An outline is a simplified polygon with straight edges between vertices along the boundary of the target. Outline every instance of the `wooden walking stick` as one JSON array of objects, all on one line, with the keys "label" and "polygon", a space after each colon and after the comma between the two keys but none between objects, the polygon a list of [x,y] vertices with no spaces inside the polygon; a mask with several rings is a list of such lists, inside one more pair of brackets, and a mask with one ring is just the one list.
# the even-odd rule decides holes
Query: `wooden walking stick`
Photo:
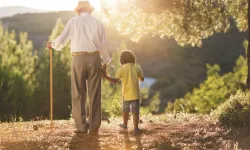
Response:
[{"label": "wooden walking stick", "polygon": [[50,119],[51,133],[53,130],[53,60],[52,62],[53,56],[53,50],[51,47],[49,51],[50,51]]}]

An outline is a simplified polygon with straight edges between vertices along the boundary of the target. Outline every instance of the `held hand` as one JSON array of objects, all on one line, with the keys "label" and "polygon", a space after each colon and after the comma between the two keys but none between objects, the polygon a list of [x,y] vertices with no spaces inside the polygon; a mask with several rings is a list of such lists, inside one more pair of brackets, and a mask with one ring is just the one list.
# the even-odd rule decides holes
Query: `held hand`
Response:
[{"label": "held hand", "polygon": [[47,42],[46,46],[48,49],[52,49],[52,42]]},{"label": "held hand", "polygon": [[106,71],[107,66],[108,65],[104,64],[102,66],[102,71],[104,71],[106,75]]},{"label": "held hand", "polygon": [[101,70],[101,74],[102,78],[105,78],[107,76],[106,71],[105,72],[102,68]]}]

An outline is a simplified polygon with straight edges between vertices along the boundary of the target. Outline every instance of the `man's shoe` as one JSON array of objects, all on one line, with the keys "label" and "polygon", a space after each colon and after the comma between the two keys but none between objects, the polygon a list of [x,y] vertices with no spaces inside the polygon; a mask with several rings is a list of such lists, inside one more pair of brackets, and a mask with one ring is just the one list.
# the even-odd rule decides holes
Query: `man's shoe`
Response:
[{"label": "man's shoe", "polygon": [[73,132],[76,133],[88,133],[89,124],[87,122],[84,126],[83,124],[83,129],[78,130],[78,129]]},{"label": "man's shoe", "polygon": [[98,135],[99,134],[99,130],[92,130],[88,132],[90,133],[88,134],[93,135]]},{"label": "man's shoe", "polygon": [[78,133],[87,133],[87,131],[80,130],[76,130],[73,132],[77,134]]}]

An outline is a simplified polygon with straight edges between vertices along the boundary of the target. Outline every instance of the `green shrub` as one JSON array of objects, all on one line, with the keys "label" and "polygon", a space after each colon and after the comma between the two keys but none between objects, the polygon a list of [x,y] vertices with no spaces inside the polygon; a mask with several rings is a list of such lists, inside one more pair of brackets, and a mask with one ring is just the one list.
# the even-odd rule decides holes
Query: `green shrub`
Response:
[{"label": "green shrub", "polygon": [[235,95],[230,96],[230,98],[220,106],[213,112],[214,115],[218,117],[219,121],[223,124],[228,126],[239,127],[246,127],[250,128],[250,91],[246,92],[242,92],[240,89]]},{"label": "green shrub", "polygon": [[188,93],[182,98],[176,99],[173,103],[169,101],[166,111],[170,112],[175,111],[183,111],[190,113],[207,113],[207,114],[214,110],[221,104],[227,100],[230,95],[230,94],[234,94],[236,93],[238,89],[242,89],[245,87],[245,83],[247,75],[247,59],[242,56],[240,56],[237,60],[233,72],[225,73],[227,74],[220,75],[220,66],[218,65],[207,65],[207,79],[202,83],[201,83],[199,87],[193,89],[193,91]]},{"label": "green shrub", "polygon": [[159,94],[160,95],[158,91],[152,98],[150,101],[149,106],[144,107],[146,106],[140,108],[140,114],[143,115],[154,114],[158,114],[160,112],[160,108],[161,102],[159,96],[160,98]]},{"label": "green shrub", "polygon": [[20,121],[25,111],[27,100],[29,97],[28,93],[26,92],[29,88],[27,84],[20,75],[18,75],[12,72],[7,69],[2,68],[0,64],[0,121],[8,121],[6,122],[15,121]]}]

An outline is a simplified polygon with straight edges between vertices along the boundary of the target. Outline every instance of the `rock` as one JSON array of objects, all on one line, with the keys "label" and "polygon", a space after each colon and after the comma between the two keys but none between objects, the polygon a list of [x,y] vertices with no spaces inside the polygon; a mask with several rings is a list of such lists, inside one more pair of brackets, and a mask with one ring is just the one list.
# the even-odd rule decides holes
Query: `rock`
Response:
[{"label": "rock", "polygon": [[33,128],[36,132],[38,130],[38,126],[37,125],[33,125]]}]

